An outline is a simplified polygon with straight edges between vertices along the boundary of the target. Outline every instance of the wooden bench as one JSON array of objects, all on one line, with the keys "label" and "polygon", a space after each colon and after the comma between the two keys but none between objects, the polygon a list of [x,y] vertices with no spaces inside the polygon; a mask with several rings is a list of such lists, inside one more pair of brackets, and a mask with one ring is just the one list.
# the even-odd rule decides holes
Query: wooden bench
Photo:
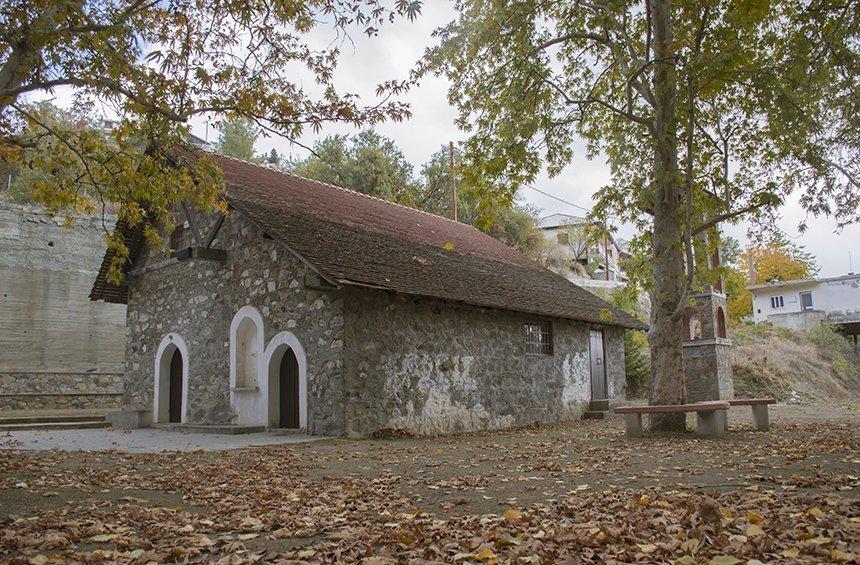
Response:
[{"label": "wooden bench", "polygon": [[725,435],[725,413],[729,408],[729,403],[725,401],[712,401],[678,405],[626,406],[614,408],[615,413],[624,415],[627,437],[643,437],[642,414],[669,413],[682,413],[695,412],[697,416],[697,434],[701,436],[716,437]]},{"label": "wooden bench", "polygon": [[774,398],[751,398],[749,399],[737,399],[725,400],[732,406],[751,406],[754,428],[759,431],[769,431],[769,416],[768,405],[777,403]]}]

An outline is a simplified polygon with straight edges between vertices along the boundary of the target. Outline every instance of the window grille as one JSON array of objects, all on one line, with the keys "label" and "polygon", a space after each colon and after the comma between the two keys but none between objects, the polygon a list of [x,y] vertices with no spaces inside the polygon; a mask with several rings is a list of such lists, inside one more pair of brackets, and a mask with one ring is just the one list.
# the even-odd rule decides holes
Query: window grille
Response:
[{"label": "window grille", "polygon": [[524,350],[527,355],[553,355],[552,340],[552,326],[550,321],[542,322],[530,323],[524,324]]}]

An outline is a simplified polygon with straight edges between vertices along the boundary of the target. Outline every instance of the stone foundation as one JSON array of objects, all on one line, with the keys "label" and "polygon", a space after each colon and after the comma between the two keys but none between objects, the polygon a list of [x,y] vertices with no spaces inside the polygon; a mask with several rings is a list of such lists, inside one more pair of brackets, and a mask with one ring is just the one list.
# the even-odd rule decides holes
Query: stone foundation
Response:
[{"label": "stone foundation", "polygon": [[123,373],[34,373],[18,372],[16,373],[0,373],[0,411],[35,410],[77,410],[117,408],[121,405],[123,390]]}]

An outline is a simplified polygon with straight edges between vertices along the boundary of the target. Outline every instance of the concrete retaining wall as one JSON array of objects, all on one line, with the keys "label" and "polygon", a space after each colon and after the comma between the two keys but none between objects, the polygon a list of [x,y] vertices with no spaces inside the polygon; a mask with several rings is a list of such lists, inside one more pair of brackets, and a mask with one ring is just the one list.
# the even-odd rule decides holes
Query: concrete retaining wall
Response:
[{"label": "concrete retaining wall", "polygon": [[[36,207],[0,202],[0,367],[0,410],[12,405],[29,409],[47,408],[94,407],[102,405],[102,400],[92,395],[73,398],[74,389],[84,387],[93,392],[103,386],[102,374],[112,381],[124,371],[125,306],[91,302],[87,297],[105,249],[104,230],[112,228],[115,217],[79,216],[71,228],[64,227],[63,219],[52,217]],[[29,394],[13,401],[8,394]],[[118,392],[115,388],[101,392]],[[15,375],[13,380],[4,377]]]}]

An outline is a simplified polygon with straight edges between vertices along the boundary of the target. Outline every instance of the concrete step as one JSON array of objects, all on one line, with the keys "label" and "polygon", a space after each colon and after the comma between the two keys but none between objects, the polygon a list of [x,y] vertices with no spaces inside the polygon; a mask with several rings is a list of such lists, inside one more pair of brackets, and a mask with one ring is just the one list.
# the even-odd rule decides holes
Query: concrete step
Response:
[{"label": "concrete step", "polygon": [[609,400],[591,400],[589,405],[589,409],[593,411],[605,411],[609,410]]},{"label": "concrete step", "polygon": [[603,419],[606,417],[606,413],[602,411],[589,410],[584,413],[583,418],[586,419]]},{"label": "concrete step", "polygon": [[156,428],[180,431],[203,433],[232,435],[263,432],[267,429],[263,426],[249,426],[227,425],[212,425],[190,424],[177,424],[154,424]]},{"label": "concrete step", "polygon": [[83,422],[99,421],[105,419],[91,414],[70,415],[54,415],[14,416],[6,416],[0,413],[0,426],[4,425],[21,424],[37,424],[60,423]]},{"label": "concrete step", "polygon": [[107,421],[101,420],[90,420],[88,421],[63,421],[39,423],[0,424],[0,431],[7,432],[18,431],[55,430],[84,429],[105,428],[110,425]]}]

